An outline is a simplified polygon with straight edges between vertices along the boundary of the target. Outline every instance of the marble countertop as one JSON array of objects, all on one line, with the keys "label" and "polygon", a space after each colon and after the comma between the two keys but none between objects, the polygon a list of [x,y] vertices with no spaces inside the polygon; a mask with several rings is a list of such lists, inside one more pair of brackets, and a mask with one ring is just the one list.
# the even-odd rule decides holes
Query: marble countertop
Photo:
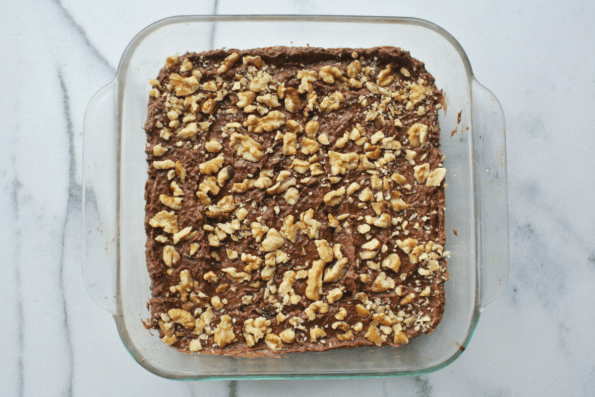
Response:
[{"label": "marble countertop", "polygon": [[[595,347],[592,335],[595,324],[595,211],[592,204],[595,193],[595,134],[595,96],[595,2],[511,1],[489,2],[463,1],[392,2],[330,1],[180,1],[163,3],[156,1],[25,0],[4,5],[0,18],[3,87],[1,113],[4,125],[0,139],[4,151],[0,159],[0,206],[6,209],[0,230],[2,273],[0,289],[5,325],[0,328],[0,385],[5,396],[112,396],[116,395],[231,396],[354,395],[444,396],[479,395],[590,395],[595,389]],[[356,380],[200,382],[175,382],[152,375],[134,361],[120,342],[113,318],[89,298],[81,279],[81,153],[84,110],[93,94],[113,79],[121,54],[134,35],[151,22],[173,15],[213,13],[337,14],[411,16],[429,20],[447,29],[465,48],[478,79],[500,99],[506,115],[510,216],[510,278],[504,292],[485,309],[473,340],[458,360],[439,372],[417,377]]]}]

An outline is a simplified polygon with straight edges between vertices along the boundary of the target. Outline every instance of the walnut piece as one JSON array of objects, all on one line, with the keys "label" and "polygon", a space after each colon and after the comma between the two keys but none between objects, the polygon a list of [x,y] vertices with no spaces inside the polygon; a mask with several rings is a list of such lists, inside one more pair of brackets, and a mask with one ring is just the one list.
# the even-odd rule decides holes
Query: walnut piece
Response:
[{"label": "walnut piece", "polygon": [[262,151],[262,146],[248,136],[237,133],[232,133],[230,140],[230,144],[234,151],[245,160],[253,162],[258,162],[264,157],[264,153]]},{"label": "walnut piece", "polygon": [[173,86],[178,96],[187,96],[192,94],[198,90],[199,86],[199,82],[196,77],[192,76],[187,78],[185,78],[175,73],[170,75],[169,80],[170,84]]},{"label": "walnut piece", "polygon": [[294,343],[295,339],[295,332],[293,329],[289,328],[281,332],[279,335],[283,343],[290,344]]},{"label": "walnut piece", "polygon": [[270,107],[276,107],[280,106],[280,104],[276,95],[270,94],[265,94],[267,95],[258,96],[257,98],[257,102],[262,103]]},{"label": "walnut piece", "polygon": [[223,348],[237,339],[233,331],[233,326],[231,318],[229,315],[223,315],[220,322],[218,326],[214,332],[214,342],[221,348]]},{"label": "walnut piece", "polygon": [[428,133],[428,126],[420,123],[416,123],[408,129],[407,133],[411,144],[414,147],[418,147],[424,144],[426,141]]},{"label": "walnut piece", "polygon": [[425,163],[425,164],[417,166],[414,167],[414,174],[416,179],[419,184],[421,184],[425,183],[429,175],[429,173],[430,167],[428,163]]},{"label": "walnut piece", "polygon": [[251,279],[251,275],[245,272],[238,272],[236,268],[230,267],[232,268],[225,268],[221,269],[226,275],[227,278],[237,283],[241,283],[252,280]]},{"label": "walnut piece", "polygon": [[217,70],[218,75],[219,74],[223,74],[227,72],[239,59],[240,57],[238,53],[232,53],[232,54],[225,58],[221,65]]},{"label": "walnut piece", "polygon": [[346,190],[345,187],[341,187],[340,189],[331,191],[324,195],[324,201],[327,206],[336,206],[342,202]]},{"label": "walnut piece", "polygon": [[245,92],[241,92],[237,93],[239,100],[235,105],[239,108],[244,108],[252,103],[256,97],[256,94],[252,91],[243,91]]},{"label": "walnut piece", "polygon": [[329,160],[331,167],[331,173],[334,175],[339,175],[337,174],[345,175],[348,170],[353,170],[357,168],[359,160],[357,153],[349,153],[345,154],[332,151],[329,151]]},{"label": "walnut piece", "polygon": [[322,260],[313,261],[312,267],[308,270],[308,274],[307,287],[305,293],[306,297],[310,299],[315,301],[319,300],[320,296],[320,291],[322,287],[322,275],[326,262]]},{"label": "walnut piece", "polygon": [[290,87],[285,90],[285,98],[284,103],[286,108],[289,112],[293,113],[299,110],[302,106],[302,102],[299,96],[299,91],[294,88]]},{"label": "walnut piece", "polygon": [[178,216],[173,212],[161,211],[155,215],[148,223],[153,227],[161,227],[167,233],[178,233]]},{"label": "walnut piece", "polygon": [[299,193],[297,189],[293,187],[290,187],[286,192],[284,197],[286,201],[289,205],[295,205],[298,201],[299,197]]},{"label": "walnut piece", "polygon": [[274,351],[278,351],[282,349],[283,345],[281,337],[271,333],[271,334],[266,335],[265,339],[265,343],[270,349]]},{"label": "walnut piece", "polygon": [[348,262],[348,258],[342,258],[335,263],[330,269],[325,272],[324,279],[325,283],[338,281],[341,277],[343,273],[343,269],[344,269]]},{"label": "walnut piece", "polygon": [[381,272],[376,278],[373,283],[371,288],[372,292],[380,293],[395,288],[395,281],[391,278],[386,276],[385,272]]},{"label": "walnut piece", "polygon": [[262,251],[269,252],[274,251],[278,249],[284,245],[284,239],[279,232],[275,229],[270,229],[268,232],[266,237],[262,243]]},{"label": "walnut piece", "polygon": [[320,68],[319,73],[319,78],[323,80],[324,82],[328,84],[332,84],[335,82],[335,78],[339,78],[342,77],[342,70],[337,67],[332,67],[329,65]]},{"label": "walnut piece", "polygon": [[340,103],[346,101],[342,93],[336,90],[335,92],[328,96],[323,99],[320,105],[320,109],[326,113],[330,113],[331,111],[338,110],[340,106]]},{"label": "walnut piece", "polygon": [[249,319],[244,322],[244,335],[247,345],[251,347],[264,337],[264,333],[269,325],[270,326],[271,322],[263,317],[259,317],[255,319]]},{"label": "walnut piece", "polygon": [[347,67],[347,74],[349,78],[351,78],[355,79],[360,72],[361,70],[361,65],[360,61],[356,60],[350,63]]},{"label": "walnut piece", "polygon": [[327,335],[324,330],[318,327],[315,327],[310,329],[310,341],[312,342],[316,342],[318,339],[323,338]]},{"label": "walnut piece", "polygon": [[377,346],[381,346],[384,340],[383,339],[383,335],[381,335],[379,329],[375,326],[371,325],[368,329],[365,335],[366,338]]},{"label": "walnut piece", "polygon": [[436,186],[440,186],[441,183],[444,178],[446,173],[446,169],[444,168],[436,168],[436,169],[430,172],[426,180],[426,186],[431,187]]},{"label": "walnut piece", "polygon": [[195,320],[191,313],[185,310],[177,308],[173,308],[168,310],[168,314],[175,323],[180,324],[186,328],[190,330],[194,329],[195,325]]},{"label": "walnut piece", "polygon": [[250,115],[244,123],[244,126],[247,127],[249,132],[259,133],[263,133],[264,131],[269,132],[279,128],[285,124],[285,114],[279,111],[275,110],[270,112],[264,117],[260,118],[254,115]]},{"label": "walnut piece", "polygon": [[392,70],[392,69],[390,65],[386,65],[385,69],[384,69],[378,74],[377,83],[379,87],[384,87],[388,85],[393,81],[394,77],[395,76],[391,74]]},{"label": "walnut piece", "polygon": [[199,170],[201,174],[207,175],[211,175],[219,170],[223,164],[225,160],[224,156],[220,156],[199,165]]},{"label": "walnut piece", "polygon": [[164,262],[168,267],[172,267],[174,265],[180,260],[180,256],[173,246],[169,245],[168,245],[164,247],[163,252],[163,258]]}]

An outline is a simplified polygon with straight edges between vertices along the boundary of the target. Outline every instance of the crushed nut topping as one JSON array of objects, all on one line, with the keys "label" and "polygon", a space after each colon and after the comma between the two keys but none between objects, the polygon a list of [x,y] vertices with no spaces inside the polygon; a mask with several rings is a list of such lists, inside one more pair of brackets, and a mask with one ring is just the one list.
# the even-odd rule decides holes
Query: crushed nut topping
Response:
[{"label": "crushed nut topping", "polygon": [[443,284],[448,278],[444,231],[444,195],[446,170],[440,149],[437,111],[444,100],[423,64],[397,48],[322,50],[278,47],[252,50],[218,50],[207,53],[169,56],[159,78],[149,80],[149,112],[146,125],[149,180],[146,186],[147,260],[153,284],[150,325],[166,345],[197,354],[252,355],[276,355],[294,351],[335,349],[344,346],[403,346],[420,333],[430,333],[441,319],[444,296]]}]

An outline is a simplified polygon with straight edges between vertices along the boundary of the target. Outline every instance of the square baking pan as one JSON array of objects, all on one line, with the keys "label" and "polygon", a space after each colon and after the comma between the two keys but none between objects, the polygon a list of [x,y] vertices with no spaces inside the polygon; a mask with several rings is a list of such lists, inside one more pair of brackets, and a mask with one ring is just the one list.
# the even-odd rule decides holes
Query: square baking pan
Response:
[{"label": "square baking pan", "polygon": [[[124,52],[115,79],[92,98],[85,114],[83,161],[83,257],[84,281],[91,296],[114,316],[122,342],[136,361],[151,372],[166,378],[192,380],[217,379],[343,378],[418,375],[435,371],[453,362],[470,342],[482,310],[504,287],[508,274],[508,214],[504,116],[498,100],[475,79],[467,56],[457,41],[445,30],[429,22],[410,18],[325,16],[185,16],[165,19],[148,26],[134,38]],[[142,127],[146,119],[149,87],[148,80],[156,77],[168,55],[226,47],[245,49],[275,46],[353,47],[397,46],[409,51],[413,57],[425,62],[427,70],[435,77],[437,87],[445,92],[445,108],[438,112],[442,135],[440,140],[447,170],[446,209],[447,250],[451,253],[449,261],[450,281],[445,283],[446,301],[444,317],[434,333],[413,339],[406,347],[363,348],[288,354],[280,358],[244,358],[181,353],[169,347],[144,327],[142,320],[149,318],[150,281],[145,261],[144,192],[147,176],[146,135]]]}]

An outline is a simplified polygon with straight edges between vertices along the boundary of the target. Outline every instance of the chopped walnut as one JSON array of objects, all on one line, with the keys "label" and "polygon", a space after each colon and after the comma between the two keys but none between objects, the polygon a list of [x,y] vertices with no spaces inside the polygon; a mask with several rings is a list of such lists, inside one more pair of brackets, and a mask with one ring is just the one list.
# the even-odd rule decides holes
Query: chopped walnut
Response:
[{"label": "chopped walnut", "polygon": [[320,104],[320,109],[326,113],[329,113],[334,110],[338,110],[340,106],[340,103],[346,101],[342,93],[336,90],[334,93],[324,98]]},{"label": "chopped walnut", "polygon": [[199,190],[204,193],[207,194],[217,195],[219,193],[220,189],[219,184],[218,186],[217,179],[213,176],[208,176],[203,179],[203,180],[199,185]]},{"label": "chopped walnut", "polygon": [[338,288],[336,288],[328,292],[327,299],[330,304],[332,304],[340,300],[343,295],[343,292]]},{"label": "chopped walnut", "polygon": [[296,153],[297,152],[296,145],[296,138],[297,140],[296,134],[295,134],[291,132],[287,132],[283,137],[283,143],[282,154],[285,155],[292,155]]},{"label": "chopped walnut", "polygon": [[350,63],[347,67],[347,74],[349,78],[355,79],[360,72],[361,70],[361,65],[360,61],[356,60]]},{"label": "chopped walnut", "polygon": [[428,133],[428,126],[420,123],[416,123],[408,129],[407,133],[412,146],[417,147],[423,145],[426,141]]},{"label": "chopped walnut", "polygon": [[342,71],[337,67],[332,67],[328,65],[320,68],[319,73],[319,78],[323,80],[324,82],[328,84],[332,84],[335,82],[335,78],[339,78],[342,77]]},{"label": "chopped walnut", "polygon": [[271,187],[266,190],[267,194],[272,195],[274,195],[282,193],[286,191],[289,187],[294,186],[295,186],[297,182],[295,178],[288,178],[278,183]]},{"label": "chopped walnut", "polygon": [[357,153],[349,153],[345,154],[332,151],[329,151],[329,160],[331,167],[331,173],[334,175],[339,175],[337,174],[345,175],[348,170],[353,170],[357,168],[359,160]]},{"label": "chopped walnut", "polygon": [[348,258],[342,258],[335,263],[332,267],[325,272],[324,279],[325,283],[338,281],[341,277],[343,273],[343,269],[344,269],[348,262]]},{"label": "chopped walnut", "polygon": [[402,185],[406,183],[406,178],[398,173],[394,173],[391,177],[391,179],[400,185]]},{"label": "chopped walnut", "polygon": [[289,240],[293,243],[297,242],[296,241],[297,233],[300,228],[300,225],[294,223],[294,219],[293,215],[289,215],[284,218],[283,225],[280,231],[281,235]]},{"label": "chopped walnut", "polygon": [[215,153],[219,152],[222,148],[222,145],[217,141],[213,139],[205,144],[205,147],[207,151],[211,153]]},{"label": "chopped walnut", "polygon": [[252,91],[243,91],[245,92],[241,92],[237,93],[239,100],[235,105],[239,108],[244,108],[252,103],[256,97],[256,94]]},{"label": "chopped walnut", "polygon": [[163,252],[163,258],[164,262],[168,267],[172,267],[174,265],[179,261],[180,257],[179,253],[177,252],[173,246],[169,245],[168,245],[164,247]]},{"label": "chopped walnut", "polygon": [[299,197],[299,193],[297,189],[293,187],[290,187],[286,192],[284,197],[286,201],[289,205],[295,205],[298,201]]},{"label": "chopped walnut", "polygon": [[356,308],[356,311],[360,317],[367,317],[371,314],[369,310],[361,304],[357,304],[355,308]]},{"label": "chopped walnut", "polygon": [[385,273],[381,272],[376,278],[373,283],[371,288],[372,292],[381,293],[379,292],[384,292],[390,289],[394,289],[395,287],[395,283],[393,279],[389,277],[387,277]]},{"label": "chopped walnut", "polygon": [[322,260],[316,260],[308,271],[308,275],[307,286],[305,294],[308,298],[315,301],[319,300],[320,296],[320,291],[322,288],[322,275],[326,262]]},{"label": "chopped walnut", "polygon": [[316,313],[319,313],[324,314],[328,312],[329,308],[328,304],[324,302],[320,301],[316,301],[311,304],[310,305],[304,312],[308,317],[309,321],[314,321],[316,317]]},{"label": "chopped walnut", "polygon": [[316,342],[318,339],[323,338],[327,335],[323,329],[316,327],[314,327],[310,329],[310,341],[312,342]]},{"label": "chopped walnut", "polygon": [[326,240],[315,240],[315,244],[317,248],[318,253],[321,259],[326,262],[332,262],[334,257],[333,252],[329,244]]},{"label": "chopped walnut", "polygon": [[388,268],[392,270],[396,273],[398,273],[399,269],[400,269],[401,263],[399,256],[395,253],[393,253],[389,255],[382,261],[382,267]]},{"label": "chopped walnut", "polygon": [[180,283],[176,286],[170,287],[170,292],[175,293],[180,293],[180,299],[184,302],[186,301],[189,294],[198,284],[192,277],[189,271],[186,269],[181,271],[179,275]]},{"label": "chopped walnut", "polygon": [[170,75],[169,80],[170,84],[174,87],[177,96],[187,96],[192,94],[198,90],[199,86],[199,82],[195,76],[185,78],[175,73]]},{"label": "chopped walnut", "polygon": [[200,164],[199,166],[199,170],[201,174],[207,175],[211,175],[219,170],[223,164],[225,160],[224,156],[220,156],[213,159]]},{"label": "chopped walnut", "polygon": [[158,144],[153,147],[153,155],[156,156],[162,156],[168,149],[161,146],[161,144]]},{"label": "chopped walnut", "polygon": [[285,90],[285,98],[284,103],[286,108],[289,112],[293,113],[299,110],[302,106],[302,102],[299,96],[299,91],[294,88],[290,87]]},{"label": "chopped walnut", "polygon": [[162,161],[155,161],[153,162],[153,166],[154,168],[159,170],[166,169],[170,169],[175,167],[175,163],[171,160],[164,160]]},{"label": "chopped walnut", "polygon": [[244,56],[243,59],[243,64],[247,66],[252,65],[259,69],[262,69],[265,65],[265,63],[260,56]]},{"label": "chopped walnut", "polygon": [[395,332],[394,341],[394,343],[402,346],[407,344],[410,342],[409,341],[406,335],[403,331],[397,331],[399,332]]},{"label": "chopped walnut", "polygon": [[153,227],[161,227],[167,233],[178,233],[178,216],[173,212],[161,211],[155,215],[148,223]]},{"label": "chopped walnut", "polygon": [[279,335],[283,343],[290,344],[294,343],[295,339],[295,332],[293,329],[289,328],[281,332]]},{"label": "chopped walnut", "polygon": [[384,87],[388,85],[393,81],[394,77],[395,76],[391,74],[392,70],[391,66],[387,65],[379,74],[378,76],[377,83],[379,87]]},{"label": "chopped walnut", "polygon": [[428,163],[425,163],[425,164],[417,166],[414,167],[414,174],[416,179],[418,183],[422,184],[425,183],[429,175],[429,173],[430,167]]},{"label": "chopped walnut", "polygon": [[385,340],[385,336],[380,333],[379,329],[375,326],[371,325],[368,329],[365,335],[366,338],[377,346],[381,346],[382,344]]},{"label": "chopped walnut", "polygon": [[250,90],[257,92],[261,92],[266,90],[268,88],[268,84],[272,81],[272,79],[271,75],[265,72],[259,71],[257,77],[254,78],[250,83]]},{"label": "chopped walnut", "polygon": [[175,334],[170,336],[167,335],[162,338],[162,341],[168,345],[171,346],[177,342],[177,338]]},{"label": "chopped walnut", "polygon": [[179,60],[179,56],[176,54],[166,58],[166,65],[167,69],[170,69],[177,64],[178,64]]},{"label": "chopped walnut", "polygon": [[274,334],[267,334],[265,338],[265,343],[270,349],[274,351],[278,351],[282,349],[283,345],[281,337]]},{"label": "chopped walnut", "polygon": [[279,128],[285,124],[285,114],[279,111],[275,110],[270,112],[264,117],[260,118],[254,115],[250,115],[244,123],[244,126],[247,127],[249,132],[259,133],[263,133],[264,131],[269,132]]},{"label": "chopped walnut", "polygon": [[314,239],[319,237],[319,232],[321,225],[321,223],[314,219],[314,209],[310,209],[300,214],[300,218],[299,227],[301,231],[307,235],[310,239]]},{"label": "chopped walnut", "polygon": [[243,135],[236,133],[232,133],[230,140],[230,144],[234,151],[245,160],[253,162],[258,162],[264,157],[264,153],[262,151],[262,146],[258,143],[250,138],[249,136]]},{"label": "chopped walnut", "polygon": [[232,53],[232,54],[225,58],[221,65],[217,70],[218,75],[219,74],[223,74],[227,72],[239,59],[240,57],[238,53]]},{"label": "chopped walnut", "polygon": [[331,191],[329,193],[325,194],[324,199],[325,204],[329,206],[334,206],[338,205],[342,201],[345,194],[345,187],[341,187],[341,188],[337,190]]},{"label": "chopped walnut", "polygon": [[376,226],[382,228],[386,228],[390,227],[391,223],[391,218],[389,214],[385,213],[384,213],[380,215],[380,217],[374,222],[374,226]]},{"label": "chopped walnut", "polygon": [[238,272],[236,268],[230,267],[232,268],[225,268],[221,269],[226,275],[227,278],[237,283],[241,283],[252,280],[251,279],[251,275],[245,272]]},{"label": "chopped walnut", "polygon": [[401,299],[402,300],[398,303],[402,306],[404,306],[412,302],[415,298],[415,294],[413,293],[409,293],[405,298]]},{"label": "chopped walnut", "polygon": [[249,319],[244,322],[244,335],[247,345],[251,347],[264,337],[264,333],[269,325],[270,326],[271,322],[263,317],[259,317],[255,319]]},{"label": "chopped walnut", "polygon": [[223,315],[220,322],[218,326],[214,332],[214,342],[221,348],[223,348],[237,339],[233,331],[233,326],[231,318],[229,315]]},{"label": "chopped walnut", "polygon": [[436,168],[436,169],[430,172],[426,180],[426,186],[431,187],[436,186],[440,186],[441,183],[444,178],[446,173],[446,169],[444,168]]},{"label": "chopped walnut", "polygon": [[270,229],[267,234],[266,237],[262,243],[262,251],[269,252],[274,251],[280,248],[284,243],[284,239],[279,232],[275,229]]},{"label": "chopped walnut", "polygon": [[181,198],[175,197],[171,197],[163,194],[159,196],[159,201],[160,199],[161,203],[175,210],[181,210],[182,208],[182,203],[183,199]]},{"label": "chopped walnut", "polygon": [[315,153],[319,150],[319,146],[317,142],[315,140],[308,138],[304,138],[301,143],[302,149],[301,147],[301,152],[306,155]]},{"label": "chopped walnut", "polygon": [[319,126],[319,122],[312,120],[310,120],[305,126],[305,130],[308,137],[313,138],[316,134],[318,132]]},{"label": "chopped walnut", "polygon": [[242,261],[246,263],[246,266],[244,267],[244,271],[249,273],[254,270],[256,270],[260,267],[262,263],[262,259],[256,256],[250,254],[242,253],[241,258]]},{"label": "chopped walnut", "polygon": [[279,296],[283,297],[290,293],[290,291],[297,280],[296,277],[296,272],[292,271],[286,271],[283,275],[283,280],[280,285],[278,290]]},{"label": "chopped walnut", "polygon": [[174,308],[169,310],[168,311],[168,315],[175,323],[180,324],[186,328],[190,330],[194,329],[195,323],[194,325],[195,320],[191,313],[182,309]]},{"label": "chopped walnut", "polygon": [[270,107],[277,107],[281,105],[278,100],[278,96],[271,94],[265,94],[267,95],[258,96],[257,98],[257,102],[262,103]]},{"label": "chopped walnut", "polygon": [[173,237],[173,241],[174,245],[181,241],[189,236],[192,230],[192,228],[193,227],[189,226],[185,228],[176,233],[174,233]]}]

